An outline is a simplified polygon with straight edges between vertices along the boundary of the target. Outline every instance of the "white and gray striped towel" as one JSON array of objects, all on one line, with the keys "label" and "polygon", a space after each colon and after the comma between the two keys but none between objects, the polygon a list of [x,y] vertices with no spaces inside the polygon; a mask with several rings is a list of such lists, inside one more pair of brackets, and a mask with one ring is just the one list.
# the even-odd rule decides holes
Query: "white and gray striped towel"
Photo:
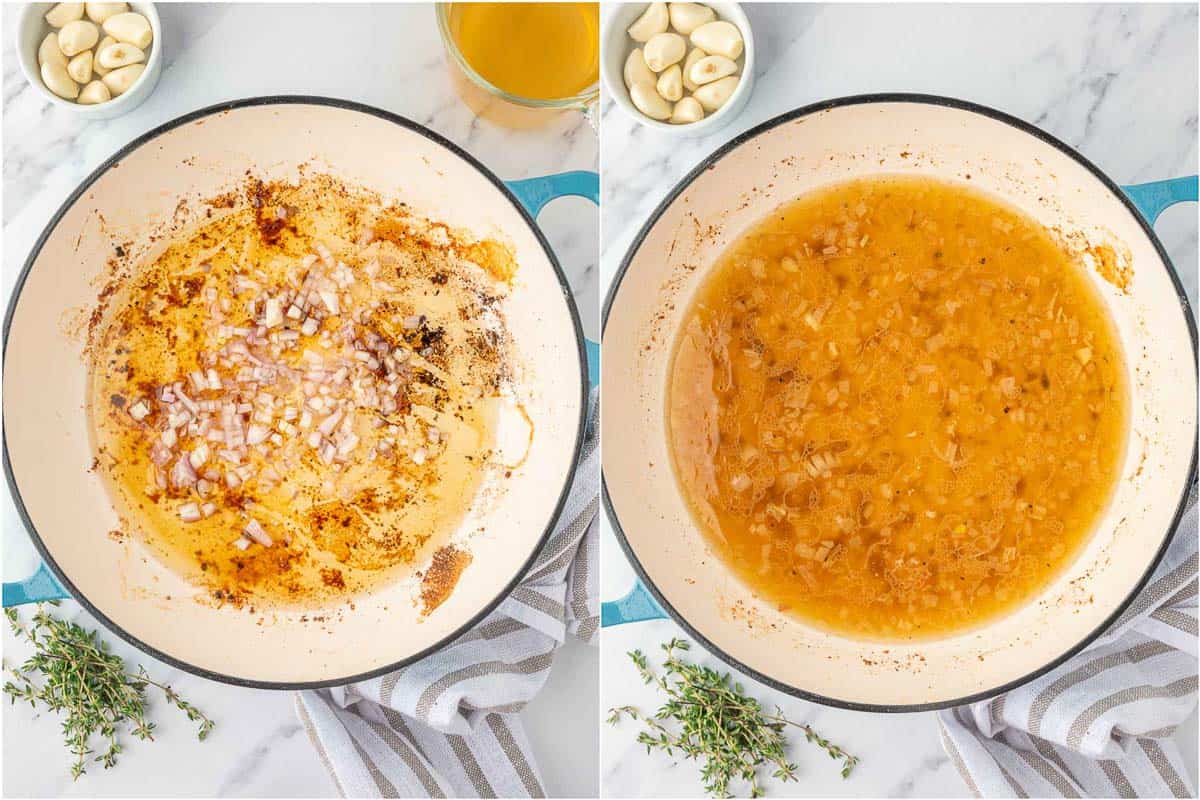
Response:
[{"label": "white and gray striped towel", "polygon": [[584,446],[570,493],[553,533],[520,586],[476,627],[432,656],[383,677],[329,690],[305,691],[296,696],[297,713],[340,793],[347,797],[544,797],[545,791],[517,713],[545,684],[556,650],[569,634],[593,644],[598,630],[597,521],[599,478],[596,414],[598,392],[592,392]]},{"label": "white and gray striped towel", "polygon": [[1196,796],[1172,736],[1197,706],[1197,522],[1196,487],[1163,563],[1132,605],[1099,640],[1065,664],[1025,686],[991,700],[939,712],[939,723],[944,747],[973,793],[981,797],[1192,797]]}]

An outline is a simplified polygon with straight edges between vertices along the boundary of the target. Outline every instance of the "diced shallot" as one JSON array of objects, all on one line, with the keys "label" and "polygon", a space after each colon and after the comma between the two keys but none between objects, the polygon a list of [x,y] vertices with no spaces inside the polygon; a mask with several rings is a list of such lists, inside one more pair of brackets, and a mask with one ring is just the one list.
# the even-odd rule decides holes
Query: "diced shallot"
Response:
[{"label": "diced shallot", "polygon": [[270,434],[270,429],[260,424],[251,424],[247,430],[246,435],[246,443],[249,445],[256,445],[266,441]]},{"label": "diced shallot", "polygon": [[331,268],[335,266],[335,263],[332,254],[326,246],[321,243],[317,243],[314,248],[326,266]]},{"label": "diced shallot", "polygon": [[283,314],[279,298],[269,298],[265,303],[263,319],[263,324],[268,327],[275,327],[283,323]]},{"label": "diced shallot", "polygon": [[244,535],[264,546],[269,547],[273,546],[273,541],[266,531],[256,519],[250,519],[247,523],[243,531]]},{"label": "diced shallot", "polygon": [[342,416],[342,412],[339,408],[331,414],[319,425],[318,429],[320,433],[327,436],[331,434],[335,429]]},{"label": "diced shallot", "polygon": [[160,467],[165,466],[171,459],[173,455],[171,449],[162,442],[158,441],[153,444],[150,450],[149,456],[153,464]]},{"label": "diced shallot", "polygon": [[338,298],[335,292],[326,290],[320,292],[320,297],[324,304],[331,314],[336,315],[340,314]]},{"label": "diced shallot", "polygon": [[199,469],[208,460],[209,454],[209,449],[207,443],[201,442],[197,447],[193,449],[189,455],[189,461],[193,469]]},{"label": "diced shallot", "polygon": [[359,441],[359,437],[351,432],[340,440],[337,446],[337,451],[339,455],[343,456],[347,455],[355,449]]},{"label": "diced shallot", "polygon": [[179,400],[191,414],[195,414],[198,410],[197,404],[182,391],[182,383],[178,383],[174,388],[175,394]]},{"label": "diced shallot", "polygon": [[178,488],[191,487],[197,482],[197,475],[190,462],[188,456],[180,456],[176,461],[170,473],[170,480],[172,485]]}]

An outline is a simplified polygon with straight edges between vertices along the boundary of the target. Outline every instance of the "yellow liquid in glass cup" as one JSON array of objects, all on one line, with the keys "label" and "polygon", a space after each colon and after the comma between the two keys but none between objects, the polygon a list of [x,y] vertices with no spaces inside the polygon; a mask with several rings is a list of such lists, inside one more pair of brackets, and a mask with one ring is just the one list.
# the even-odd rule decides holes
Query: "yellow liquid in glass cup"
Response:
[{"label": "yellow liquid in glass cup", "polygon": [[451,3],[438,5],[438,20],[457,90],[474,112],[498,123],[518,128],[545,123],[552,113],[570,109],[583,110],[598,98],[599,52],[599,3]]}]

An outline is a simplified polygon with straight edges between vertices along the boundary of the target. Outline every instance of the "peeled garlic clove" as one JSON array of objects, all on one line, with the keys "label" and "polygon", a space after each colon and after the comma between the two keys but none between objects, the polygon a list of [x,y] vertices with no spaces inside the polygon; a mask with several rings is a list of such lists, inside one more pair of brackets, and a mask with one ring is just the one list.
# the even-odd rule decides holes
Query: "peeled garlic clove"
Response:
[{"label": "peeled garlic clove", "polygon": [[94,80],[86,85],[80,92],[77,99],[78,103],[86,105],[97,104],[106,102],[110,100],[112,96],[110,91],[106,85],[100,80]]},{"label": "peeled garlic clove", "polygon": [[86,15],[90,20],[98,25],[102,24],[105,20],[114,15],[125,12],[129,10],[128,4],[124,2],[86,2],[85,7]]},{"label": "peeled garlic clove", "polygon": [[743,53],[744,43],[738,27],[724,20],[717,20],[700,26],[693,31],[690,36],[692,44],[711,54],[720,55],[735,61]]},{"label": "peeled garlic clove", "polygon": [[649,39],[645,44],[643,51],[643,56],[647,65],[653,72],[657,73],[682,60],[686,51],[686,42],[683,37],[673,33],[659,33]]},{"label": "peeled garlic clove", "polygon": [[79,87],[71,77],[64,66],[49,62],[41,66],[40,72],[43,83],[54,94],[65,99],[72,100],[76,98],[79,93]]},{"label": "peeled garlic clove", "polygon": [[687,36],[700,26],[716,19],[715,12],[711,8],[695,3],[670,3],[669,8],[669,15],[671,27],[680,34]]},{"label": "peeled garlic clove", "polygon": [[39,66],[49,63],[53,63],[66,68],[68,60],[59,47],[56,33],[50,32],[43,40],[38,49],[38,60]]},{"label": "peeled garlic clove", "polygon": [[630,88],[630,99],[639,111],[652,119],[665,120],[672,116],[672,105],[658,94],[653,84],[641,82],[633,84]]},{"label": "peeled garlic clove", "polygon": [[121,42],[131,44],[143,50],[147,49],[151,43],[153,36],[151,27],[147,19],[140,14],[133,12],[124,12],[108,17],[103,24],[103,28],[106,33]]},{"label": "peeled garlic clove", "polygon": [[701,105],[706,112],[711,113],[715,111],[725,104],[734,91],[740,79],[736,76],[729,76],[701,86],[694,92],[693,96]]},{"label": "peeled garlic clove", "polygon": [[655,75],[645,63],[641,48],[635,48],[629,55],[626,60],[623,71],[624,82],[627,88],[638,82],[655,83]]},{"label": "peeled garlic clove", "polygon": [[682,70],[682,80],[685,90],[689,92],[694,92],[698,85],[692,82],[689,74],[692,66],[707,55],[704,51],[693,47],[689,51],[683,63]]},{"label": "peeled garlic clove", "polygon": [[57,28],[61,28],[70,22],[81,19],[84,14],[84,3],[57,3],[50,11],[46,13],[44,17],[47,23],[52,27]]},{"label": "peeled garlic clove", "polygon": [[108,71],[144,61],[146,56],[142,50],[132,45],[121,42],[117,42],[97,50],[97,61]]},{"label": "peeled garlic clove", "polygon": [[114,98],[119,96],[133,86],[145,69],[145,65],[139,63],[126,66],[112,71],[103,77],[103,83],[109,90]]},{"label": "peeled garlic clove", "polygon": [[703,119],[705,115],[704,110],[699,101],[694,98],[689,96],[682,99],[676,103],[669,121],[674,124],[686,124],[699,121]]},{"label": "peeled garlic clove", "polygon": [[99,39],[99,30],[95,24],[85,20],[76,20],[65,24],[58,33],[58,44],[64,55],[68,57],[73,57],[85,50],[89,50],[94,47]]},{"label": "peeled garlic clove", "polygon": [[703,85],[736,73],[738,68],[735,62],[723,56],[714,55],[704,57],[696,62],[689,71],[689,76],[692,82],[699,86]]},{"label": "peeled garlic clove", "polygon": [[80,84],[86,84],[91,80],[93,71],[93,52],[90,50],[85,50],[71,59],[66,68],[69,75],[73,80]]},{"label": "peeled garlic clove", "polygon": [[107,74],[110,70],[102,65],[98,57],[100,52],[110,45],[117,44],[116,40],[109,36],[104,36],[95,49],[97,56],[93,61],[93,72],[96,77],[102,77]]},{"label": "peeled garlic clove", "polygon": [[639,18],[627,30],[630,37],[638,42],[646,42],[653,36],[667,31],[669,23],[667,4],[662,2],[653,2]]},{"label": "peeled garlic clove", "polygon": [[675,64],[663,71],[656,82],[656,89],[659,95],[670,102],[675,102],[681,99],[683,94],[682,73],[679,65]]}]

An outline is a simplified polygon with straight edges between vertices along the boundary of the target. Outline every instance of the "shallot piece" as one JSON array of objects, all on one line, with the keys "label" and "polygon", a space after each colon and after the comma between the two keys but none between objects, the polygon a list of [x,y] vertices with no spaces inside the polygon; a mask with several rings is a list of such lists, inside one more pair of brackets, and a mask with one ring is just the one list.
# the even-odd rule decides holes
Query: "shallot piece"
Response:
[{"label": "shallot piece", "polygon": [[193,486],[197,481],[198,477],[187,455],[178,457],[171,471],[170,476],[171,484],[177,488],[187,488]]},{"label": "shallot piece", "polygon": [[267,440],[270,434],[270,429],[262,425],[256,424],[249,425],[246,435],[246,443],[249,445],[255,445]]},{"label": "shallot piece", "polygon": [[162,441],[157,441],[150,448],[149,456],[152,463],[156,466],[161,467],[169,463],[173,456],[172,449]]},{"label": "shallot piece", "polygon": [[266,531],[256,519],[250,519],[243,530],[243,534],[253,540],[265,547],[273,547],[273,541]]}]

